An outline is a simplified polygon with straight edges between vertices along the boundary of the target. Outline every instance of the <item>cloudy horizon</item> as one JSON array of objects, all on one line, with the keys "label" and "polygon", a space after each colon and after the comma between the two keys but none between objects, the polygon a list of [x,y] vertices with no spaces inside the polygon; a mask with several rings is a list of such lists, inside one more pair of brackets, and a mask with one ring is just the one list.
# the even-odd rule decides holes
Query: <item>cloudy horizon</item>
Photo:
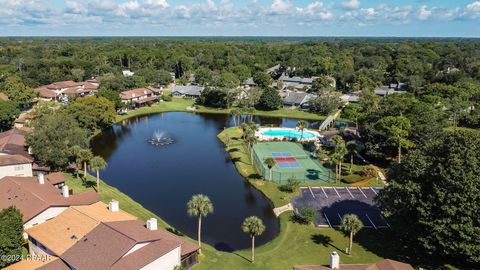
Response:
[{"label": "cloudy horizon", "polygon": [[411,0],[388,1],[372,0],[326,0],[322,1],[300,0],[204,0],[200,1],[178,0],[96,0],[81,1],[69,0],[65,1],[21,0],[0,0],[0,36],[356,36],[441,37],[480,37],[480,1],[464,0],[455,1]]}]

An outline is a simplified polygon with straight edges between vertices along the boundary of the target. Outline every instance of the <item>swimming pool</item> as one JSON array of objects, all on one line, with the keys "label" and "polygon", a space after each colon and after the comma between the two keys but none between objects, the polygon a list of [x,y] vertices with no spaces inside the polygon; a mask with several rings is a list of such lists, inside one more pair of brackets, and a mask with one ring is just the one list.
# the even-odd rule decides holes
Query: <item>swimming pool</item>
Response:
[{"label": "swimming pool", "polygon": [[305,139],[311,139],[316,137],[317,136],[313,133],[306,131],[303,132],[303,136],[302,137],[302,132],[294,129],[269,129],[267,130],[262,132],[262,135],[273,137],[284,137],[300,139],[302,138]]}]

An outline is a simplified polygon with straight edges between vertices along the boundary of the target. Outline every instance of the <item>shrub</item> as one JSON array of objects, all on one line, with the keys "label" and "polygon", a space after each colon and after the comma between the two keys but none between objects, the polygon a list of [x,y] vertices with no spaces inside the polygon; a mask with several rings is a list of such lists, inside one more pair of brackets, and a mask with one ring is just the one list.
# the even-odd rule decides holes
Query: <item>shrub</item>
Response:
[{"label": "shrub", "polygon": [[342,177],[342,182],[349,184],[352,184],[363,180],[364,178],[360,175],[353,174],[351,175],[350,175]]},{"label": "shrub", "polygon": [[316,218],[316,210],[312,208],[305,208],[301,210],[300,213],[296,214],[292,217],[293,221],[298,223],[305,224],[313,224]]},{"label": "shrub", "polygon": [[288,178],[287,183],[284,184],[279,186],[279,189],[284,192],[293,193],[297,188],[298,190],[299,184],[300,186],[300,181],[293,179],[289,179]]},{"label": "shrub", "polygon": [[163,94],[162,96],[162,100],[168,102],[172,101],[173,97],[170,95]]}]

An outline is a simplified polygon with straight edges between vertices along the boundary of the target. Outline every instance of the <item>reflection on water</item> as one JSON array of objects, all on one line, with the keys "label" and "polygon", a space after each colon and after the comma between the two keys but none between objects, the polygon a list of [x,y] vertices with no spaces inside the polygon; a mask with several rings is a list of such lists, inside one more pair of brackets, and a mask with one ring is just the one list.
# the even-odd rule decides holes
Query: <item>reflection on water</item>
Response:
[{"label": "reflection on water", "polygon": [[[103,156],[108,161],[108,168],[102,172],[102,178],[111,185],[116,187],[153,212],[180,231],[196,239],[197,219],[188,217],[186,210],[186,203],[193,194],[202,193],[208,195],[214,204],[215,212],[203,220],[203,240],[221,250],[229,251],[249,247],[250,243],[249,236],[241,231],[241,224],[246,217],[253,215],[259,216],[264,222],[267,228],[263,235],[258,238],[257,243],[262,244],[272,239],[279,233],[279,223],[273,213],[271,205],[261,193],[251,186],[239,175],[220,141],[215,136],[226,127],[233,125],[233,121],[229,115],[177,113],[172,112],[133,118],[114,126],[93,139],[91,143],[95,154]],[[154,146],[147,142],[155,131],[165,132],[174,140],[173,144],[160,147]],[[256,123],[279,125],[294,127],[298,120],[291,119],[254,117]]]}]

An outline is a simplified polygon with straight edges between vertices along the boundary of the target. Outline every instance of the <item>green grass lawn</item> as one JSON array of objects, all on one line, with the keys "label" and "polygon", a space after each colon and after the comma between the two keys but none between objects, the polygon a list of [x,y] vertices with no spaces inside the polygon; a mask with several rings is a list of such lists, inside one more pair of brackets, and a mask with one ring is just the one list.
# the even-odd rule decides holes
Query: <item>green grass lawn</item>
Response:
[{"label": "green grass lawn", "polygon": [[[151,106],[144,107],[129,111],[127,114],[117,116],[117,122],[122,121],[131,117],[145,115],[162,112],[187,112],[187,107],[194,105],[194,100],[174,97],[171,102],[161,102],[154,104]],[[257,110],[252,113],[256,115],[275,117],[285,117],[302,119],[311,120],[323,120],[327,117],[323,116],[320,116],[316,114],[297,110],[281,108],[282,109],[271,111],[263,111]],[[229,114],[231,110],[227,109],[222,109],[210,108],[202,106],[198,106],[196,112],[201,113],[210,113]]]},{"label": "green grass lawn", "polygon": [[[348,238],[342,233],[337,230],[328,228],[317,228],[312,225],[303,225],[291,222],[290,219],[292,212],[282,214],[280,218],[281,226],[281,232],[279,236],[272,241],[256,249],[256,254],[255,263],[252,264],[249,260],[251,256],[250,250],[244,250],[232,253],[214,251],[210,248],[205,250],[205,257],[200,264],[194,267],[195,270],[208,269],[267,269],[271,270],[278,269],[291,269],[295,265],[328,265],[329,261],[329,253],[336,251],[340,254],[342,263],[371,263],[379,260],[383,257],[376,254],[382,254],[384,250],[389,250],[384,246],[383,233],[375,230],[365,229],[360,232],[354,240],[353,251],[352,255],[348,255],[343,252],[348,245]],[[205,232],[208,233],[208,227]]]}]

